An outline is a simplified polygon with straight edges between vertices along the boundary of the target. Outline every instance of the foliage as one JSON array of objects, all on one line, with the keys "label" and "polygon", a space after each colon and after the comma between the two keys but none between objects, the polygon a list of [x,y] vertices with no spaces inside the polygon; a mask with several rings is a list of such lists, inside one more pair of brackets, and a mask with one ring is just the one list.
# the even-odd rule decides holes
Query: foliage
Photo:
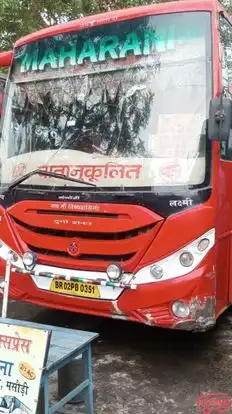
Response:
[{"label": "foliage", "polygon": [[[155,0],[68,0],[58,0],[54,1],[48,0],[2,0],[0,6],[0,51],[9,50],[17,39],[27,34],[47,26],[75,19],[83,15],[92,14],[127,7],[138,6],[146,3],[147,4],[154,3]],[[222,0],[229,11],[232,15],[232,8],[230,0]],[[157,2],[164,2],[169,0],[157,0]]]}]

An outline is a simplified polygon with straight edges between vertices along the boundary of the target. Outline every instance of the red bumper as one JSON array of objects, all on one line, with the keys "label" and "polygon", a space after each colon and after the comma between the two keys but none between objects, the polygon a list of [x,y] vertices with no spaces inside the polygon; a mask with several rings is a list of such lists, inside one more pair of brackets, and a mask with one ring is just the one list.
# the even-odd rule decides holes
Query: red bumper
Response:
[{"label": "red bumper", "polygon": [[[116,301],[88,299],[75,297],[54,293],[44,290],[38,288],[30,276],[14,273],[12,272],[10,288],[10,297],[15,300],[28,302],[48,307],[81,313],[96,315],[140,322],[151,325],[170,328],[187,329],[205,329],[215,323],[216,306],[215,299],[216,295],[215,290],[215,274],[213,270],[211,253],[209,254],[200,267],[186,276],[174,279],[164,282],[157,282],[140,286],[135,290],[125,290]],[[180,319],[174,316],[171,310],[171,306],[174,300],[182,300],[192,308],[188,319]]]}]

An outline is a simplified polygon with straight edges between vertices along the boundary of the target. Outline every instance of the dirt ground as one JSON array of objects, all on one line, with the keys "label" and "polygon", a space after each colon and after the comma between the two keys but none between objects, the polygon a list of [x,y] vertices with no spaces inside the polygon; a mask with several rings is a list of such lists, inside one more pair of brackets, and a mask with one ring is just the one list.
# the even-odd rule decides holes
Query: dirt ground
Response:
[{"label": "dirt ground", "polygon": [[[232,397],[231,373],[232,369],[232,312],[229,311],[222,316],[218,323],[216,330],[207,333],[195,334],[157,329],[137,324],[45,309],[21,303],[11,303],[8,316],[15,318],[29,320],[40,323],[53,324],[66,327],[98,332],[100,336],[93,346],[93,366],[95,414],[163,414],[167,413],[180,414],[197,413],[197,398],[204,393],[226,393]],[[86,413],[82,405],[67,405],[60,414]],[[53,380],[50,387],[52,399],[56,399],[57,382]]]}]

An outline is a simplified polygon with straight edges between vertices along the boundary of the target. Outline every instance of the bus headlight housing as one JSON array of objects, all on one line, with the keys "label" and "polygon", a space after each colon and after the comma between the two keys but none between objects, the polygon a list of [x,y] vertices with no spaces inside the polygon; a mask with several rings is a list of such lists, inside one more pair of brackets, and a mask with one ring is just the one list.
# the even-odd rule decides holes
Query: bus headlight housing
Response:
[{"label": "bus headlight housing", "polygon": [[184,251],[180,256],[179,258],[181,265],[185,267],[189,267],[192,266],[192,265],[194,261],[194,257],[192,253],[188,251]]},{"label": "bus headlight housing", "polygon": [[143,268],[138,271],[133,279],[133,283],[138,284],[157,282],[163,281],[183,276],[189,273],[197,267],[215,243],[215,229],[213,228],[181,249],[169,256],[157,262]]},{"label": "bus headlight housing", "polygon": [[34,266],[36,263],[36,255],[33,253],[29,251],[27,252],[25,252],[22,258],[23,262],[24,265],[26,269],[30,269],[31,270]]},{"label": "bus headlight housing", "polygon": [[17,253],[12,250],[9,251],[9,257],[8,255],[9,259],[10,257],[11,263],[17,263],[17,262],[19,259],[19,257]]},{"label": "bus headlight housing", "polygon": [[110,280],[118,281],[122,275],[122,270],[120,266],[112,263],[112,264],[109,265],[106,270],[107,276],[108,276]]},{"label": "bus headlight housing", "polygon": [[162,279],[163,275],[163,268],[157,264],[156,264],[152,266],[151,265],[150,271],[151,275],[157,280],[158,280]]},{"label": "bus headlight housing", "polygon": [[18,266],[19,267],[23,267],[23,265],[21,257],[13,250],[6,244],[0,239],[0,258],[5,261],[6,261],[10,258],[12,265]]},{"label": "bus headlight housing", "polygon": [[172,311],[175,316],[179,318],[187,318],[189,316],[190,312],[190,307],[182,301],[174,301],[172,305]]}]

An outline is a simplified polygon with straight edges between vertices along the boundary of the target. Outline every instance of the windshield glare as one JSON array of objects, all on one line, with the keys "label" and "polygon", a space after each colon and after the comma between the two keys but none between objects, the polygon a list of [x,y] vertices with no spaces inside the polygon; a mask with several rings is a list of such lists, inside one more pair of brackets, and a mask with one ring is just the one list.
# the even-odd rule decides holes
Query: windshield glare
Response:
[{"label": "windshield glare", "polygon": [[[211,88],[210,65],[210,14],[205,12],[182,13],[147,17],[61,35],[41,40],[16,49],[6,108],[4,114],[1,147],[1,185],[6,185],[19,176],[38,168],[94,183],[102,187],[145,188],[172,185],[199,185],[204,182],[206,171],[206,146],[204,128]],[[35,176],[26,182],[35,185],[81,187],[79,183],[67,182],[44,176]]]}]

